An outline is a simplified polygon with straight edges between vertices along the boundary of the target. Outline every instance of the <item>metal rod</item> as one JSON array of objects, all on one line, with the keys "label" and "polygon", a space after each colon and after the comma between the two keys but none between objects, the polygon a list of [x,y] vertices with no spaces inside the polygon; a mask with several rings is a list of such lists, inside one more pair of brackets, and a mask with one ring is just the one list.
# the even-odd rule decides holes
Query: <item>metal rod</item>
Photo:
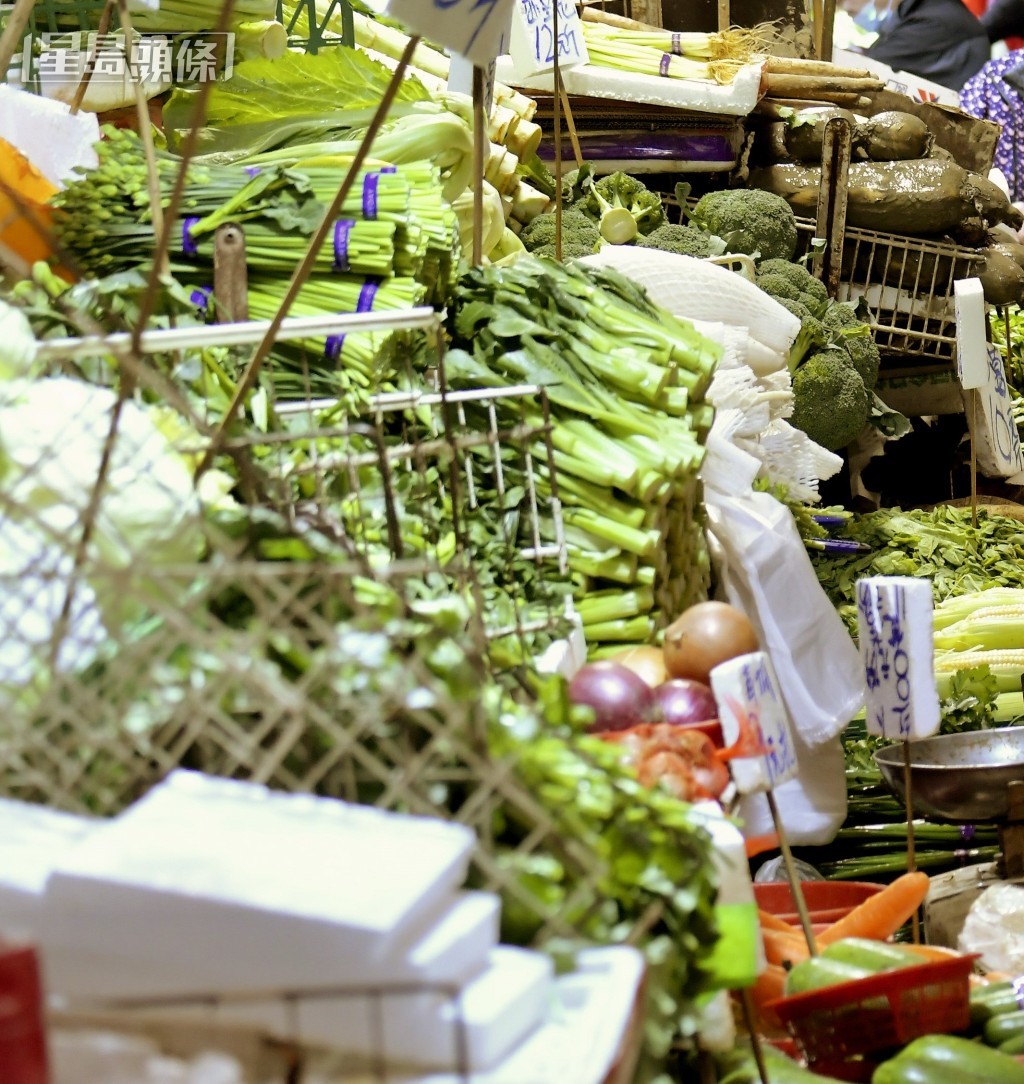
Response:
[{"label": "metal rod", "polygon": [[[421,307],[410,310],[382,313],[325,314],[312,317],[294,317],[283,320],[275,338],[283,340],[334,334],[374,331],[431,330],[438,324],[438,315],[432,308]],[[258,320],[214,326],[202,325],[146,331],[142,337],[140,352],[150,354],[217,346],[221,347],[247,345],[259,341],[271,326],[272,320]],[[99,354],[123,355],[132,352],[132,335],[129,331],[107,335],[45,340],[38,343],[36,357],[42,361],[89,357]]]},{"label": "metal rod", "polygon": [[276,339],[277,332],[311,271],[322,246],[337,217],[367,157],[378,132],[389,112],[420,38],[414,35],[408,42],[348,170],[337,192],[310,241],[307,252],[293,274],[279,308],[265,334],[257,346],[238,384],[234,395],[196,471],[197,479],[210,467],[227,432],[234,423],[235,416],[257,380],[260,370]]},{"label": "metal rod", "polygon": [[796,905],[801,925],[811,957],[817,955],[818,951],[807,905],[797,873],[787,835],[779,813],[773,791],[770,787],[765,793],[772,819],[778,838],[793,898]]}]

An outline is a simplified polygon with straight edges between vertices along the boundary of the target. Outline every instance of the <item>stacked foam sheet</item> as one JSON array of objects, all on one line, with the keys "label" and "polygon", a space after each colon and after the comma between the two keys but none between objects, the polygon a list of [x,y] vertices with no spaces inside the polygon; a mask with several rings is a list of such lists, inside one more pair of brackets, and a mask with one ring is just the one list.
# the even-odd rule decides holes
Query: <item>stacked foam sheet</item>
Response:
[{"label": "stacked foam sheet", "polygon": [[[392,1062],[451,1072],[463,1059],[474,1071],[492,1068],[540,1024],[550,1004],[551,961],[538,953],[497,946],[498,900],[487,894],[461,892],[475,838],[461,826],[307,796],[277,794],[262,787],[179,772],[120,817],[95,829],[82,842],[56,857],[47,885],[38,926],[49,990],[75,1004],[94,999],[234,993],[220,1008],[221,1018],[255,1024],[269,1032],[365,1057],[384,1055]],[[278,996],[262,998],[261,991],[305,990],[293,1008]]]}]

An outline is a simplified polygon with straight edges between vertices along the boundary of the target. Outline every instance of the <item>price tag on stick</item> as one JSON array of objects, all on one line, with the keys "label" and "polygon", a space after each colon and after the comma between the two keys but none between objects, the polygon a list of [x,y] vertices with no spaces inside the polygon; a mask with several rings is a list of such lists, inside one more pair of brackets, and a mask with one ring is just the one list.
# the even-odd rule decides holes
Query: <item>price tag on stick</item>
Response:
[{"label": "price tag on stick", "polygon": [[866,725],[869,733],[896,740],[915,740],[935,734],[941,722],[934,673],[932,589],[929,581],[913,577],[883,577],[862,578],[857,584],[859,642],[866,676]]},{"label": "price tag on stick", "polygon": [[451,53],[459,53],[478,66],[487,68],[496,57],[508,52],[510,37],[510,22],[515,0],[390,0],[387,13],[412,30],[443,46]]},{"label": "price tag on stick", "polygon": [[796,904],[809,951],[813,956],[817,951],[809,914],[786,835],[774,797],[774,787],[794,777],[799,769],[787,711],[773,667],[767,654],[759,651],[724,662],[711,670],[710,681],[717,705],[725,744],[731,756],[730,767],[735,785],[741,793],[764,792],[778,837],[793,899]]},{"label": "price tag on stick", "polygon": [[787,713],[770,659],[765,652],[755,652],[721,663],[711,672],[711,684],[719,710],[719,716],[726,747],[736,747],[731,764],[734,783],[741,793],[765,791],[795,776],[797,769],[796,755]]},{"label": "price tag on stick", "polygon": [[[857,581],[859,643],[865,669],[866,685],[866,726],[869,733],[902,741],[904,754],[903,784],[907,827],[907,870],[916,869],[910,741],[936,734],[940,726],[941,716],[934,674],[933,615],[932,591],[930,581],[906,577],[870,577]],[[913,941],[920,942],[919,918],[913,915]]]},{"label": "price tag on stick", "polygon": [[[514,71],[517,77],[524,79],[554,71],[556,50],[560,69],[568,69],[588,63],[589,57],[583,35],[582,26],[573,0],[515,0],[512,20],[510,49]],[[557,2],[557,38],[554,6]]]}]

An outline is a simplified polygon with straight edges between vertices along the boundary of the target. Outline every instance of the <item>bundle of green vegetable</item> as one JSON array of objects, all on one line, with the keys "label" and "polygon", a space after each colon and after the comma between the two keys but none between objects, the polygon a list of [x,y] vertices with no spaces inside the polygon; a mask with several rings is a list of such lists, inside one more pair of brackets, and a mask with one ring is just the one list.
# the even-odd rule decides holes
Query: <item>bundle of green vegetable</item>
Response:
[{"label": "bundle of green vegetable", "polygon": [[545,387],[552,404],[555,476],[541,468],[546,486],[556,486],[561,497],[577,603],[591,644],[599,649],[624,642],[648,642],[657,627],[706,594],[709,566],[700,519],[698,472],[712,410],[702,401],[721,350],[686,324],[655,308],[630,282],[615,273],[560,265],[548,260],[524,259],[502,270],[474,269],[463,278],[449,325],[454,347],[446,358],[446,377],[455,387],[500,387],[531,383]]},{"label": "bundle of green vegetable", "polygon": [[723,84],[732,82],[739,70],[755,51],[754,36],[747,31],[727,31],[723,34],[679,33],[634,31],[603,23],[584,21],[583,34],[591,64],[649,76],[712,81]]}]

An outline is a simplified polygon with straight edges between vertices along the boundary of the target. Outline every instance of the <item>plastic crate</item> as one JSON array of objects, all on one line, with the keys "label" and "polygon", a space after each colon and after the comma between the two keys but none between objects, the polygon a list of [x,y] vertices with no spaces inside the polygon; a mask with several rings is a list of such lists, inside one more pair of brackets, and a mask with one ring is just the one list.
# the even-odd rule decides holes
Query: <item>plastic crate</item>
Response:
[{"label": "plastic crate", "polygon": [[[883,885],[861,882],[802,881],[801,886],[812,923],[830,923],[838,920],[867,898],[882,890]],[[789,882],[754,883],[754,892],[759,908],[792,923],[799,923],[799,917]]]},{"label": "plastic crate", "polygon": [[895,1048],[923,1035],[963,1031],[969,1024],[969,978],[976,956],[963,956],[903,968],[777,1000],[769,1005],[788,1029],[811,1068],[847,1079],[860,1079],[859,1071],[871,1065],[865,1056]]}]

